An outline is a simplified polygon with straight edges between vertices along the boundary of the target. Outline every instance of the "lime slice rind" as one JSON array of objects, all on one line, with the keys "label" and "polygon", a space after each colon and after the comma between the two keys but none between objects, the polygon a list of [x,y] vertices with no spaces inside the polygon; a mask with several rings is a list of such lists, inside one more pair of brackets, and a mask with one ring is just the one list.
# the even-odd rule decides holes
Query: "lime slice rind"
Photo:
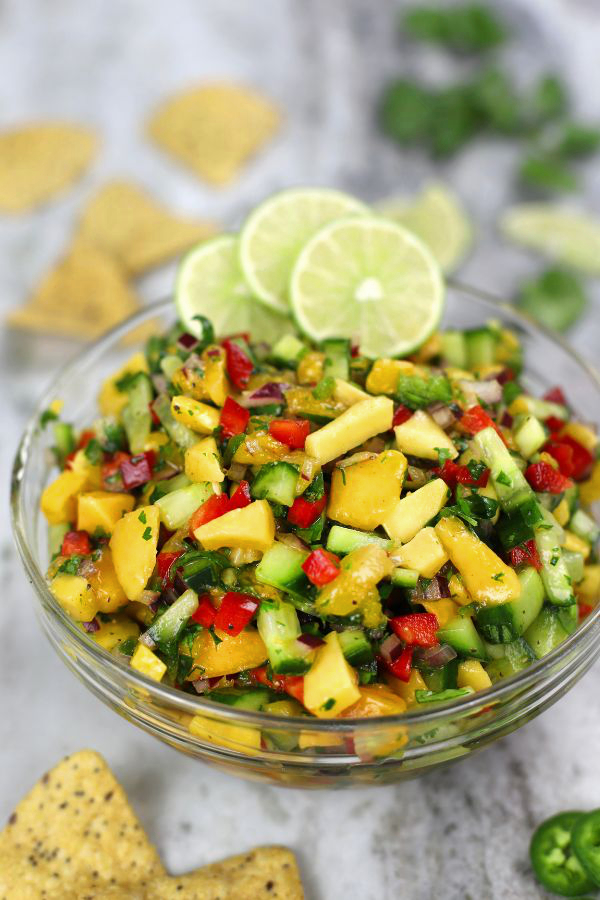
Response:
[{"label": "lime slice rind", "polygon": [[370,357],[406,355],[421,346],[438,326],[443,309],[444,285],[439,266],[424,243],[405,228],[381,216],[346,217],[330,223],[317,232],[300,253],[293,270],[289,289],[294,317],[300,330],[317,343],[329,337],[357,338],[362,353]]},{"label": "lime slice rind", "polygon": [[202,315],[211,320],[217,336],[249,331],[256,339],[271,342],[293,329],[290,319],[266,308],[256,301],[243,277],[239,264],[238,237],[233,235],[222,235],[198,245],[187,253],[180,263],[176,279],[175,298],[177,312],[186,330],[193,334],[199,334],[199,325],[193,316]]},{"label": "lime slice rind", "polygon": [[505,237],[522,246],[539,252],[551,259],[593,275],[600,275],[600,222],[584,212],[560,206],[533,203],[518,205],[508,210],[502,217],[499,224],[500,230]]},{"label": "lime slice rind", "polygon": [[240,233],[240,264],[246,280],[254,296],[263,303],[281,312],[289,312],[288,288],[291,271],[298,255],[304,245],[316,231],[328,222],[348,214],[367,214],[368,208],[356,198],[334,189],[304,187],[286,189],[267,199],[250,214]]}]

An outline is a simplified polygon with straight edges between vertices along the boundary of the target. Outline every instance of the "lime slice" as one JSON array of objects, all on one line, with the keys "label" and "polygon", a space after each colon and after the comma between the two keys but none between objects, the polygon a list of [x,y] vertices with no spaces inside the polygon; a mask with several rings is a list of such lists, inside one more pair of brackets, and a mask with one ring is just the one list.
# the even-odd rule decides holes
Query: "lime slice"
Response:
[{"label": "lime slice", "polygon": [[444,285],[439,266],[424,243],[404,227],[380,217],[367,215],[348,217],[331,223],[316,233],[301,252],[293,269],[290,284],[290,296],[293,312],[302,331],[315,341],[334,336],[357,338],[362,353],[370,357],[403,355],[413,351],[429,337],[439,323],[444,301]]},{"label": "lime slice", "polygon": [[442,184],[434,183],[429,185],[414,199],[392,198],[377,205],[377,211],[407,228],[424,241],[441,267],[443,272],[447,274],[455,270],[464,257],[472,242],[472,227],[466,213],[455,194]]},{"label": "lime slice", "polygon": [[187,253],[180,264],[176,281],[176,307],[180,318],[186,329],[193,334],[199,335],[201,330],[194,316],[201,315],[210,319],[218,336],[248,331],[256,338],[270,342],[277,340],[283,333],[293,331],[289,318],[279,315],[256,301],[243,277],[239,264],[239,246],[237,236],[223,235],[200,244]]},{"label": "lime slice", "polygon": [[325,224],[333,220],[351,214],[367,213],[367,207],[354,198],[336,190],[315,188],[296,188],[282,191],[267,199],[250,214],[240,233],[240,257],[243,273],[255,296],[265,304],[282,312],[289,311],[288,290],[290,274],[297,256],[310,237]]},{"label": "lime slice", "polygon": [[600,222],[585,213],[567,209],[563,207],[540,203],[518,205],[508,210],[500,220],[500,229],[505,236],[517,243],[536,250],[549,257],[587,273],[600,275]]}]

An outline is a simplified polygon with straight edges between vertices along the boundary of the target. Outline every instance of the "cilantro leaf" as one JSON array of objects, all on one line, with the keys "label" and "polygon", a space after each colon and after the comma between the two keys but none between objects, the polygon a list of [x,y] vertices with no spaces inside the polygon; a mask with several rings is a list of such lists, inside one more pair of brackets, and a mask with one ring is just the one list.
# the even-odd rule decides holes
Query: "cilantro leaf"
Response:
[{"label": "cilantro leaf", "polygon": [[420,409],[437,402],[448,404],[452,403],[452,389],[449,381],[444,375],[434,375],[428,378],[414,375],[400,375],[398,381],[396,392],[397,401],[411,409]]},{"label": "cilantro leaf", "polygon": [[466,3],[449,8],[434,6],[416,6],[409,9],[404,16],[402,23],[405,31],[414,39],[440,44],[449,50],[459,54],[469,54],[485,52],[502,43],[507,37],[506,27],[487,6],[476,3]]},{"label": "cilantro leaf", "polygon": [[548,269],[537,278],[523,284],[517,299],[517,305],[538,321],[550,328],[562,332],[568,330],[580,317],[588,306],[588,301],[581,280],[570,270],[556,266]]}]

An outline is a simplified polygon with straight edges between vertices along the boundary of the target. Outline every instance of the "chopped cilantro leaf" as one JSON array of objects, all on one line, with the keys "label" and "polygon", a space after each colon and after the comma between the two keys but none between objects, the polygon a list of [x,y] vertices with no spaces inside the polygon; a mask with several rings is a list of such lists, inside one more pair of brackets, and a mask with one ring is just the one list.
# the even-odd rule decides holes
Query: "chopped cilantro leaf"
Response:
[{"label": "chopped cilantro leaf", "polygon": [[74,575],[78,574],[79,567],[84,557],[80,555],[72,555],[62,563],[58,570],[59,573]]},{"label": "chopped cilantro leaf", "polygon": [[511,481],[509,477],[505,472],[501,471],[496,477],[496,481],[500,484],[510,487],[511,485]]},{"label": "chopped cilantro leaf", "polygon": [[58,419],[58,414],[51,409],[47,409],[42,412],[39,421],[40,427],[43,429],[50,422]]},{"label": "chopped cilantro leaf", "polygon": [[149,525],[144,531],[142,535],[143,540],[147,541],[151,539],[152,535],[152,529]]},{"label": "chopped cilantro leaf", "polygon": [[102,463],[104,456],[102,446],[97,438],[92,438],[87,444],[84,451],[85,456],[92,465],[98,465]]},{"label": "chopped cilantro leaf", "polygon": [[142,524],[146,524],[147,523],[147,519],[145,511],[141,510],[143,511],[139,514],[138,519]]},{"label": "chopped cilantro leaf", "polygon": [[398,402],[413,410],[424,408],[435,402],[448,404],[452,403],[452,392],[449,380],[444,375],[436,375],[426,378],[414,375],[400,375],[398,381],[396,392],[396,398]]}]

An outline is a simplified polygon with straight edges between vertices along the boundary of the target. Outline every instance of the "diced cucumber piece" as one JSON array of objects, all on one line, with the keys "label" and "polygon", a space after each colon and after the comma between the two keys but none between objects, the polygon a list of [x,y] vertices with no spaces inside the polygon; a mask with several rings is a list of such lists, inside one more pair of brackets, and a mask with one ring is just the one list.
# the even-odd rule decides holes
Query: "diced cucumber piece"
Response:
[{"label": "diced cucumber piece", "polygon": [[51,559],[60,553],[64,537],[71,529],[71,525],[67,523],[48,524],[48,553]]},{"label": "diced cucumber piece", "polygon": [[295,465],[285,462],[271,462],[262,466],[256,476],[251,487],[251,494],[256,499],[266,499],[290,507],[294,502],[299,473],[299,468]]},{"label": "diced cucumber piece", "polygon": [[526,459],[530,459],[547,441],[548,433],[542,422],[534,416],[530,415],[526,415],[520,423],[516,427],[514,431],[514,438],[519,451]]},{"label": "diced cucumber piece", "polygon": [[467,353],[467,364],[469,369],[475,369],[483,366],[492,365],[496,359],[496,353],[499,336],[497,331],[487,327],[477,328],[465,332],[465,338]]},{"label": "diced cucumber piece", "polygon": [[171,381],[176,371],[183,366],[182,359],[177,355],[167,355],[162,358],[160,362],[160,367],[163,373],[169,381]]},{"label": "diced cucumber piece", "polygon": [[573,633],[577,627],[578,623],[578,608],[576,604],[572,604],[571,606],[563,607],[558,608],[558,615],[560,623],[568,634]]},{"label": "diced cucumber piece", "polygon": [[398,567],[392,571],[391,577],[391,581],[394,586],[409,588],[414,588],[417,584],[419,576],[419,571]]},{"label": "diced cucumber piece", "polygon": [[560,621],[559,610],[549,605],[545,605],[537,618],[529,627],[523,636],[538,660],[543,657],[559,646],[568,635],[566,630]]},{"label": "diced cucumber piece", "polygon": [[573,483],[570,487],[565,490],[563,494],[563,498],[567,501],[569,508],[571,515],[575,510],[577,506],[577,502],[579,497],[579,488],[577,484]]},{"label": "diced cucumber piece", "polygon": [[421,669],[421,673],[429,691],[437,692],[457,687],[457,677],[459,660],[456,658],[438,668],[426,670]]},{"label": "diced cucumber piece", "polygon": [[502,659],[505,655],[505,644],[496,644],[488,642],[484,640],[485,645],[487,654],[489,659],[492,660]]},{"label": "diced cucumber piece", "polygon": [[215,689],[206,695],[208,699],[217,702],[240,709],[259,711],[264,709],[271,699],[271,693],[267,687],[257,687],[255,688],[231,688]]},{"label": "diced cucumber piece", "polygon": [[520,400],[521,405],[526,407],[526,411],[543,421],[549,418],[557,418],[563,421],[567,420],[569,416],[569,412],[565,406],[528,395],[522,394]]},{"label": "diced cucumber piece", "polygon": [[53,449],[60,467],[64,465],[66,459],[76,448],[75,434],[72,426],[68,423],[58,421],[53,422],[53,432],[55,444]]},{"label": "diced cucumber piece", "polygon": [[360,547],[372,544],[382,547],[382,549],[387,549],[391,546],[391,541],[372,533],[360,531],[338,525],[333,525],[330,530],[327,540],[326,548],[332,552],[339,554],[346,554]]},{"label": "diced cucumber piece", "polygon": [[153,397],[153,390],[149,377],[144,373],[139,373],[135,379],[128,385],[127,390],[129,400],[122,412],[122,419],[131,452],[135,455],[143,452],[150,433],[152,423],[150,407]]},{"label": "diced cucumber piece", "polygon": [[342,651],[346,659],[352,666],[356,667],[367,664],[372,661],[374,657],[372,646],[363,629],[348,629],[337,634],[338,636]]},{"label": "diced cucumber piece", "polygon": [[467,616],[458,615],[437,631],[437,637],[440,643],[446,643],[453,647],[460,656],[486,660],[487,656],[484,642],[478,633],[472,620]]},{"label": "diced cucumber piece", "polygon": [[548,599],[555,605],[566,606],[576,603],[572,587],[572,581],[563,556],[561,547],[563,531],[549,511],[540,507],[543,519],[534,530],[536,546],[542,565],[541,575]]},{"label": "diced cucumber piece", "polygon": [[486,664],[485,668],[490,678],[494,683],[504,678],[509,677],[526,668],[533,662],[536,657],[530,646],[525,639],[520,638],[512,642],[502,646],[503,656],[495,659]]},{"label": "diced cucumber piece", "polygon": [[576,584],[582,581],[584,577],[584,571],[585,561],[582,553],[563,549],[562,553],[564,561],[573,584]]},{"label": "diced cucumber piece", "polygon": [[201,482],[191,484],[178,490],[171,491],[154,502],[159,510],[161,520],[169,530],[174,531],[184,526],[196,510],[214,494],[211,482]]},{"label": "diced cucumber piece", "polygon": [[460,688],[446,689],[441,691],[423,690],[415,690],[415,699],[419,704],[428,703],[447,702],[456,699],[475,693],[474,689],[469,686],[464,688]]},{"label": "diced cucumber piece", "polygon": [[311,590],[311,585],[302,568],[302,564],[307,557],[307,553],[279,542],[275,542],[263,556],[255,571],[256,578],[259,582],[270,585],[290,594],[296,601],[300,601],[299,608],[303,608],[302,603],[306,605],[306,611],[311,611],[312,605],[310,600]]},{"label": "diced cucumber piece", "polygon": [[230,565],[228,556],[215,551],[193,550],[185,553],[177,562],[177,570],[181,569],[181,575],[187,586],[199,593],[210,587],[214,587],[220,584],[222,572]]},{"label": "diced cucumber piece", "polygon": [[148,628],[147,634],[164,653],[171,653],[176,647],[179,633],[185,625],[190,617],[198,609],[198,597],[194,590],[188,589]]},{"label": "diced cucumber piece", "polygon": [[442,332],[441,339],[442,355],[447,365],[461,369],[465,369],[468,365],[467,345],[464,332],[453,330]]},{"label": "diced cucumber piece", "polygon": [[262,600],[259,610],[257,620],[258,630],[267,648],[270,664],[274,672],[278,674],[299,675],[303,674],[309,669],[309,660],[314,654],[314,649],[302,644],[296,640],[302,634],[296,610],[290,603],[278,600]]},{"label": "diced cucumber piece", "polygon": [[295,365],[299,360],[306,348],[305,344],[295,336],[290,334],[286,334],[280,338],[272,348],[272,357],[275,362],[284,365]]},{"label": "diced cucumber piece", "polygon": [[589,543],[594,544],[600,535],[600,529],[597,523],[583,510],[579,509],[573,515],[569,523],[569,529],[579,537]]},{"label": "diced cucumber piece", "polygon": [[185,473],[180,473],[172,478],[159,481],[154,483],[154,486],[149,498],[149,503],[154,503],[165,495],[189,486],[192,483]]},{"label": "diced cucumber piece", "polygon": [[544,587],[541,577],[535,569],[530,567],[520,572],[518,577],[521,584],[521,596],[514,601],[481,607],[476,614],[477,627],[486,640],[498,644],[508,643],[522,635],[539,614],[542,608],[544,600]]},{"label": "diced cucumber piece", "polygon": [[172,415],[170,397],[166,394],[160,394],[155,400],[152,407],[169,437],[179,446],[185,449],[194,445],[198,440],[197,435],[186,426],[176,420]]},{"label": "diced cucumber piece", "polygon": [[322,349],[325,354],[324,371],[324,377],[329,376],[347,381],[349,377],[350,345],[350,341],[346,339],[328,339],[323,342]]},{"label": "diced cucumber piece", "polygon": [[527,522],[531,523],[532,513],[536,510],[531,504],[535,504],[535,495],[519,467],[495,429],[490,426],[482,430],[474,436],[474,440],[491,472],[492,481],[502,507],[504,511],[509,513],[519,511]]}]

